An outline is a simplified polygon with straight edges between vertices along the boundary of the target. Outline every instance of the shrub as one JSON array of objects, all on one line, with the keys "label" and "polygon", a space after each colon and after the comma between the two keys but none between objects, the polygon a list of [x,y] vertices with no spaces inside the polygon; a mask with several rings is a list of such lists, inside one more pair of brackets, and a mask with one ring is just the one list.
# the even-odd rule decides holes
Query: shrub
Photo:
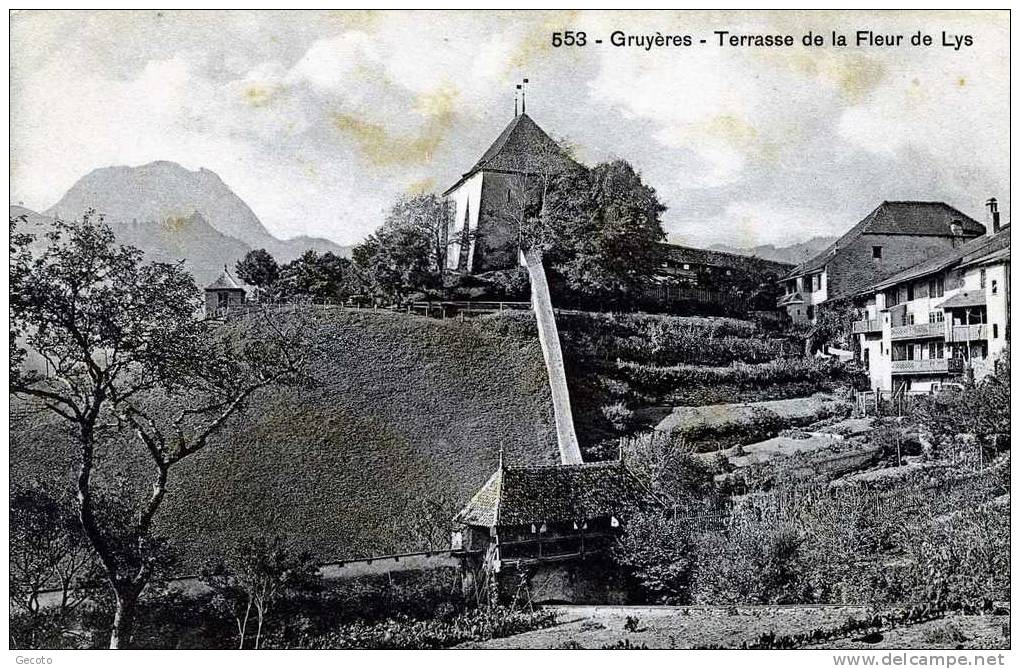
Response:
[{"label": "shrub", "polygon": [[612,552],[616,562],[624,567],[636,589],[637,596],[646,601],[673,604],[690,602],[695,563],[694,558],[694,546],[689,526],[672,518],[668,513],[653,511],[637,514],[630,519],[622,536]]},{"label": "shrub", "polygon": [[927,514],[904,528],[897,538],[897,544],[912,560],[909,581],[918,600],[944,604],[962,603],[967,606],[982,609],[990,608],[992,601],[1009,598],[1010,525],[1008,504],[985,503],[979,506],[942,516]]},{"label": "shrub", "polygon": [[602,413],[605,418],[612,426],[614,430],[620,433],[625,433],[631,426],[634,420],[634,412],[627,407],[623,402],[618,401],[602,407]]},{"label": "shrub", "polygon": [[342,625],[328,633],[300,639],[296,644],[282,644],[278,647],[317,649],[429,649],[446,648],[468,642],[507,637],[536,629],[551,627],[555,624],[555,614],[548,611],[523,612],[503,607],[490,607],[465,612],[446,619],[415,620],[407,618],[395,618],[376,623],[359,622]]},{"label": "shrub", "polygon": [[656,396],[666,396],[676,387],[705,386],[720,384],[731,385],[742,389],[761,388],[777,384],[809,382],[822,387],[832,382],[847,379],[850,370],[840,362],[828,358],[784,358],[760,364],[735,363],[729,366],[713,367],[682,365],[667,367],[658,367],[629,363],[620,363],[618,367],[625,378],[638,390]]},{"label": "shrub", "polygon": [[738,505],[732,511],[724,534],[707,535],[698,546],[695,589],[695,601],[706,604],[772,604],[801,603],[809,599],[803,559],[803,540],[795,525],[773,506],[747,503]]}]

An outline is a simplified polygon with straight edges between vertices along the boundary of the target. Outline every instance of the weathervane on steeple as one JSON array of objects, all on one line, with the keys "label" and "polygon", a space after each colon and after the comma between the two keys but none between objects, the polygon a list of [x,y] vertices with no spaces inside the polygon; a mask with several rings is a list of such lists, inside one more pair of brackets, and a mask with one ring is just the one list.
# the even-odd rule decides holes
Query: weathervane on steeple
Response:
[{"label": "weathervane on steeple", "polygon": [[529,78],[524,78],[523,81],[522,92],[522,96],[521,113],[524,114],[526,113],[526,86],[529,82]]},{"label": "weathervane on steeple", "polygon": [[516,118],[518,115],[518,91],[522,91],[522,85],[517,83],[515,91],[515,106],[514,117]]}]

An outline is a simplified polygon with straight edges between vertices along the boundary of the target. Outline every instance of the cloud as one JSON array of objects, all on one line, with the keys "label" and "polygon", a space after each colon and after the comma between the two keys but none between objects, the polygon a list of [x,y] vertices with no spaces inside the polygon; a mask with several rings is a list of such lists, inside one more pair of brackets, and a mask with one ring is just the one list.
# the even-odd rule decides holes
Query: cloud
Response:
[{"label": "cloud", "polygon": [[605,37],[616,28],[635,34],[686,32],[711,37],[711,29],[753,32],[833,29],[855,23],[857,15],[756,13],[441,12],[295,13],[112,12],[92,14],[27,12],[12,19],[11,108],[11,197],[39,209],[52,205],[76,179],[97,167],[164,159],[214,170],[249,204],[272,232],[284,236],[308,233],[354,243],[380,223],[385,209],[401,193],[452,184],[481,154],[512,116],[513,83],[530,76],[529,112],[554,137],[567,137],[588,162],[620,157],[631,161],[670,207],[664,223],[691,243],[786,243],[807,235],[841,233],[884,198],[945,199],[971,213],[989,195],[998,195],[1008,211],[1008,20],[999,14],[869,14],[873,29],[905,32],[937,25],[976,38],[971,50],[747,50],[702,46],[651,51],[621,48],[552,49],[550,32],[574,26]]}]

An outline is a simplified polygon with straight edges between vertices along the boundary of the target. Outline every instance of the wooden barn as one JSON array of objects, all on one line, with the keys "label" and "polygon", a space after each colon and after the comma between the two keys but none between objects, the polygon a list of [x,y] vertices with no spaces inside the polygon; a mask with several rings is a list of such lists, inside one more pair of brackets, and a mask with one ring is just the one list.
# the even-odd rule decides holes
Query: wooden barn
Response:
[{"label": "wooden barn", "polygon": [[620,601],[623,597],[622,585],[608,559],[608,553],[628,515],[646,503],[649,494],[634,474],[620,461],[549,466],[511,467],[502,464],[455,518],[453,549],[463,562],[466,582],[479,586],[482,581],[502,598],[525,595],[532,602],[558,601],[575,603]]}]

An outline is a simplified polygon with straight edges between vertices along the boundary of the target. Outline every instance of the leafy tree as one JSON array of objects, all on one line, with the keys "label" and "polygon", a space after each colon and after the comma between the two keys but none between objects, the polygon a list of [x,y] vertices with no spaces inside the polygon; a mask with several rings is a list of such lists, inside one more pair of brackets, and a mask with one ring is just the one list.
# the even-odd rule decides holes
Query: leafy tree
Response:
[{"label": "leafy tree", "polygon": [[637,514],[630,518],[623,534],[613,549],[614,559],[629,572],[647,598],[656,603],[671,604],[690,603],[694,578],[696,545],[689,526],[672,518],[669,513],[656,510]]},{"label": "leafy tree", "polygon": [[406,197],[401,197],[391,208],[386,217],[383,227],[387,231],[404,230],[415,231],[428,240],[427,247],[427,256],[430,273],[441,276],[445,273],[447,257],[448,236],[452,215],[450,202],[432,193],[427,193]]},{"label": "leafy tree", "polygon": [[357,290],[357,282],[351,261],[331,252],[319,253],[313,250],[308,250],[298,258],[283,267],[280,274],[279,286],[286,300],[308,300],[327,303],[343,301]]},{"label": "leafy tree", "polygon": [[654,191],[625,160],[598,164],[590,170],[580,169],[563,174],[552,182],[547,210],[556,220],[557,231],[555,243],[549,254],[554,271],[563,278],[571,289],[590,296],[620,297],[645,287],[659,269],[664,258],[661,242],[666,238],[659,218],[665,210]]},{"label": "leafy tree", "polygon": [[862,318],[862,311],[854,305],[851,300],[845,298],[832,301],[818,307],[815,329],[812,339],[816,348],[821,348],[827,345],[831,345],[846,350],[854,350],[856,338],[852,335],[852,327],[854,322]]},{"label": "leafy tree", "polygon": [[423,231],[408,227],[388,228],[384,226],[369,236],[352,250],[353,262],[371,290],[399,302],[415,291],[438,286],[438,277],[430,260],[431,239]]},{"label": "leafy tree", "polygon": [[275,285],[280,277],[280,268],[271,254],[264,249],[256,249],[248,252],[243,259],[237,262],[235,268],[239,278],[246,283],[256,288],[260,296],[266,295]]},{"label": "leafy tree", "polygon": [[433,193],[400,198],[390,209],[383,224],[363,242],[353,249],[352,257],[360,275],[371,290],[399,302],[409,294],[441,287],[446,268],[449,229],[452,215],[449,203]]},{"label": "leafy tree", "polygon": [[247,538],[235,546],[231,557],[204,569],[200,579],[212,588],[219,603],[230,612],[237,625],[239,641],[238,649],[243,649],[249,636],[248,627],[254,614],[256,626],[253,648],[258,649],[261,643],[263,628],[276,606],[286,597],[297,592],[312,590],[317,587],[320,576],[309,553],[295,551],[284,538],[278,537],[270,541],[260,538]]},{"label": "leafy tree", "polygon": [[[191,275],[178,264],[145,262],[141,250],[116,244],[111,229],[90,211],[78,222],[57,221],[45,235],[45,249],[33,250],[33,236],[17,232],[18,219],[11,219],[10,272],[10,393],[37,403],[65,422],[76,444],[75,481],[76,509],[81,528],[102,565],[116,602],[110,646],[115,649],[129,644],[139,598],[165,553],[165,545],[153,532],[153,522],[166,494],[174,467],[203,449],[241,412],[260,389],[297,380],[307,347],[299,319],[276,323],[269,312],[251,315],[244,338],[233,328],[216,329],[194,317],[200,306],[200,294]],[[137,450],[152,469],[151,486],[135,495],[111,496],[112,505],[105,505],[102,469],[119,470],[114,444]]]}]

